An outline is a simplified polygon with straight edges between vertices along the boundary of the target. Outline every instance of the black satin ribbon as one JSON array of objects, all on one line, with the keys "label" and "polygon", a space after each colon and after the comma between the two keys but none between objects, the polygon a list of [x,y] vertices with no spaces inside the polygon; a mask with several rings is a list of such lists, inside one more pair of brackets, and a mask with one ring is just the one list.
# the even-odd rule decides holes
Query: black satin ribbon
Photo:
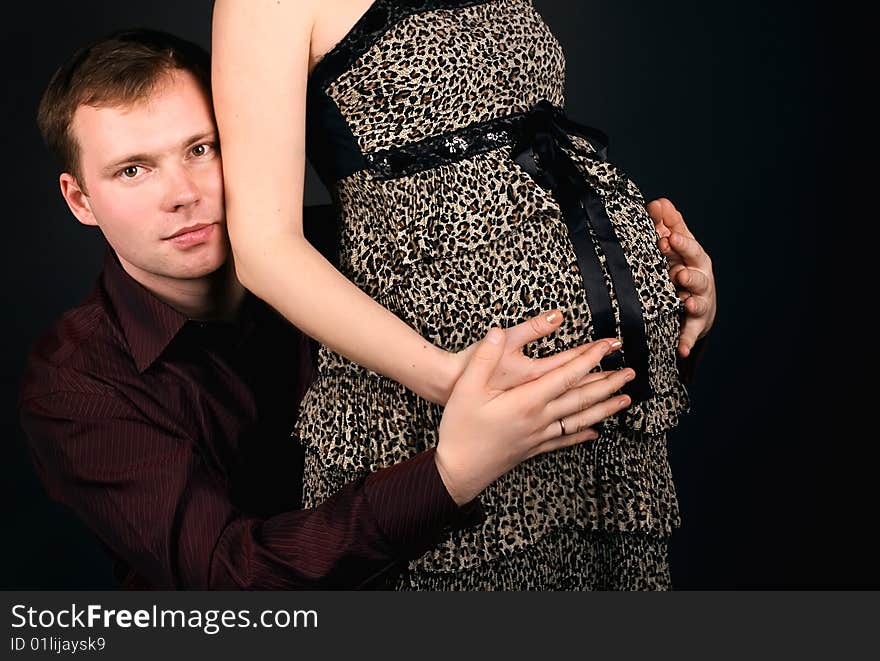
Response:
[{"label": "black satin ribbon", "polygon": [[559,204],[576,254],[593,323],[594,338],[613,337],[617,335],[615,318],[596,243],[604,256],[620,309],[622,349],[601,360],[603,369],[609,370],[627,366],[635,369],[636,377],[622,388],[635,404],[653,396],[648,376],[648,350],[641,301],[623,251],[601,198],[562,147],[576,149],[569,136],[573,134],[588,140],[596,150],[596,157],[603,161],[607,159],[608,138],[602,131],[570,121],[562,111],[547,100],[541,100],[519,122],[516,139],[510,155],[540,186],[551,192]]}]

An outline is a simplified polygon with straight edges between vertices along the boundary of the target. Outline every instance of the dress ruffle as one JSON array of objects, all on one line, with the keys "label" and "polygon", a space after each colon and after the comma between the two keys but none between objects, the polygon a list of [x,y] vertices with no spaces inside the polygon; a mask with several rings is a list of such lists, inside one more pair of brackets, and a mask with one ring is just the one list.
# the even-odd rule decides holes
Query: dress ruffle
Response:
[{"label": "dress ruffle", "polygon": [[564,528],[547,535],[526,549],[499,560],[482,564],[475,568],[451,573],[424,571],[415,565],[400,575],[393,587],[398,590],[469,591],[503,590],[508,591],[564,591],[603,590],[626,591],[664,591],[672,589],[667,558],[668,538],[660,536],[585,530],[581,528]]},{"label": "dress ruffle", "polygon": [[[665,434],[646,434],[616,427],[606,420],[598,440],[529,459],[487,488],[480,496],[487,519],[481,526],[449,533],[438,546],[413,565],[425,571],[458,571],[497,561],[537,544],[544,537],[577,527],[593,531],[640,532],[666,536],[680,524],[679,510],[668,461]],[[371,472],[406,459],[427,448],[435,446],[442,408],[419,398],[399,384],[354,366],[347,371],[326,367],[303,402],[303,421],[298,433],[309,439],[305,460],[304,507],[317,505],[349,482]],[[327,407],[325,402],[335,402],[335,407]]]}]

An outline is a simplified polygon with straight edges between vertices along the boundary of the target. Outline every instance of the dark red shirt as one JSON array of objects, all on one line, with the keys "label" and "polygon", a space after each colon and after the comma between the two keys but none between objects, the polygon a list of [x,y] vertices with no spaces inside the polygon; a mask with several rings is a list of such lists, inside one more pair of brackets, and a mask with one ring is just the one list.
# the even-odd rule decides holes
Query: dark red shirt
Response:
[{"label": "dark red shirt", "polygon": [[198,322],[188,319],[150,293],[126,273],[109,247],[103,271],[87,301],[64,314],[34,347],[28,359],[19,406],[33,462],[50,496],[76,511],[116,559],[116,576],[129,588],[225,588],[270,589],[379,587],[404,562],[418,557],[434,545],[446,528],[477,524],[484,516],[478,500],[464,509],[454,503],[437,474],[433,449],[353,483],[314,510],[300,510],[302,454],[289,434],[312,367],[306,338],[265,303],[248,293],[236,322]]}]

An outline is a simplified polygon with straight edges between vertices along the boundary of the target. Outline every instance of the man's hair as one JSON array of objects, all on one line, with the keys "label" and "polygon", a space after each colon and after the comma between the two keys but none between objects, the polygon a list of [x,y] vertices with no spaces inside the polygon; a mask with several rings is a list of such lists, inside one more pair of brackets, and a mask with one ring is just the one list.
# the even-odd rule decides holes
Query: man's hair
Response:
[{"label": "man's hair", "polygon": [[198,45],[168,33],[145,29],[132,29],[113,33],[80,49],[56,71],[42,96],[38,109],[37,122],[46,145],[56,158],[63,171],[72,173],[83,187],[79,169],[79,147],[70,130],[76,109],[81,105],[114,107],[127,106],[146,99],[176,70],[187,71],[194,75],[210,98],[210,59],[208,53]]}]

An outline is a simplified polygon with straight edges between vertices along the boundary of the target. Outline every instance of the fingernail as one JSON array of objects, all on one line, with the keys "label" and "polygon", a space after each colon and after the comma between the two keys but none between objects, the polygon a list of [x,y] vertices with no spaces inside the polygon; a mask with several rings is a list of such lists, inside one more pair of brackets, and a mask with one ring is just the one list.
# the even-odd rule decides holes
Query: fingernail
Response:
[{"label": "fingernail", "polygon": [[615,340],[608,346],[606,350],[606,354],[610,353],[615,350],[621,347],[623,343],[619,340]]},{"label": "fingernail", "polygon": [[624,376],[624,380],[628,382],[634,378],[635,374],[633,370],[629,370]]},{"label": "fingernail", "polygon": [[500,330],[496,328],[491,328],[486,337],[487,341],[492,344],[500,344],[501,340],[501,334]]},{"label": "fingernail", "polygon": [[546,321],[549,323],[553,323],[558,316],[558,313],[554,311],[546,317]]}]

